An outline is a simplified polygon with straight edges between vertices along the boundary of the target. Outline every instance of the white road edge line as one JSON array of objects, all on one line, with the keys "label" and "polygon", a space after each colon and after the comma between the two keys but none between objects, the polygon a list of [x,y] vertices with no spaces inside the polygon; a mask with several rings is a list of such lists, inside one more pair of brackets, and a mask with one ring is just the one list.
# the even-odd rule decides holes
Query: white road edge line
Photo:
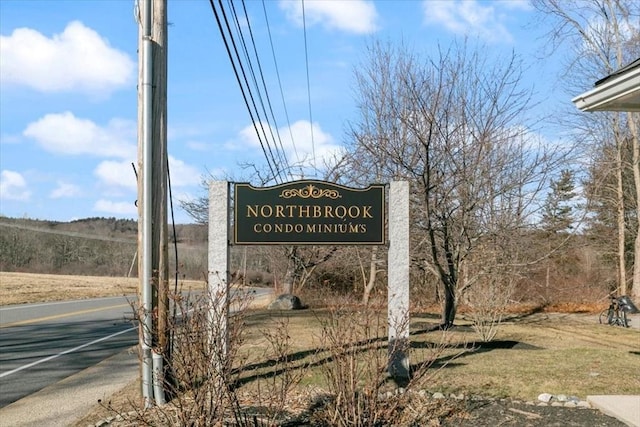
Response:
[{"label": "white road edge line", "polygon": [[66,350],[62,352],[36,361],[19,367],[10,371],[0,374],[0,378],[2,378],[11,375],[20,371],[54,359],[67,354],[77,351],[81,349],[100,342],[128,332],[139,328],[136,326],[118,332],[98,339],[84,344],[71,349]]}]

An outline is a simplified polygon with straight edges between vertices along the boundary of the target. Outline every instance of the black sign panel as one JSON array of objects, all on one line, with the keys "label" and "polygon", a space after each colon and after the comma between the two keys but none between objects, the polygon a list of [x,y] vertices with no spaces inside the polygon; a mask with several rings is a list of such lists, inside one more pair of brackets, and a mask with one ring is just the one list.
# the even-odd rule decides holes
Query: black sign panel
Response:
[{"label": "black sign panel", "polygon": [[385,195],[385,185],[372,185],[364,189],[351,188],[323,181],[311,180],[302,180],[269,187],[255,187],[245,183],[236,183],[234,189],[235,196],[234,211],[234,244],[329,244],[333,245],[376,244],[385,244],[385,211],[384,207]]}]

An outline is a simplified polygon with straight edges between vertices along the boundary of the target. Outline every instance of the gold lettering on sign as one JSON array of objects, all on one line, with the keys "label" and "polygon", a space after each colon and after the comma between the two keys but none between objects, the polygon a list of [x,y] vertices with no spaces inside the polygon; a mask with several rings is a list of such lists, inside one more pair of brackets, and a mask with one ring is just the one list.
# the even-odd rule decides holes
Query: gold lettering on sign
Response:
[{"label": "gold lettering on sign", "polygon": [[278,223],[274,224],[264,223],[257,223],[253,225],[253,231],[258,234],[263,233],[295,233],[299,234],[304,233],[327,234],[363,234],[367,232],[367,228],[366,224],[343,223],[339,224],[302,224],[298,223],[294,224],[288,223]]},{"label": "gold lettering on sign", "polygon": [[311,205],[247,205],[246,218],[315,218],[335,218],[343,220],[352,219],[369,219],[373,218],[371,211],[372,205],[358,206],[354,205],[350,206],[341,205],[333,206]]}]

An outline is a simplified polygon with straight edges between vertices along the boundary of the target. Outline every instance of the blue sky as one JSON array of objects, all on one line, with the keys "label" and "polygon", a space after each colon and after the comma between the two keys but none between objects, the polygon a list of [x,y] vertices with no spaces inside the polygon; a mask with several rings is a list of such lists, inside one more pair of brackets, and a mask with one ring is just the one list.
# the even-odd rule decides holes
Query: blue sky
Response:
[{"label": "blue sky", "polygon": [[[138,25],[134,17],[134,0],[0,0],[0,215],[64,221],[89,217],[136,218],[136,183],[132,163],[137,162],[137,71]],[[400,42],[425,55],[466,35],[483,43],[491,54],[516,52],[527,64],[526,85],[535,85],[537,97],[547,112],[571,100],[552,83],[557,79],[559,55],[540,59],[544,29],[534,24],[535,12],[526,0],[479,1],[471,0],[420,1],[304,0],[305,9],[309,87],[308,83],[300,0],[268,0],[264,2],[282,87],[282,96],[277,80],[262,0],[247,0],[246,7],[275,113],[277,125],[288,160],[306,159],[320,165],[323,157],[340,151],[346,122],[356,119],[353,69],[365,60],[365,47],[374,40]],[[208,0],[169,0],[168,144],[173,195],[177,222],[191,221],[178,206],[178,200],[203,195],[202,178],[210,175],[244,181],[248,174],[238,165],[248,163],[265,164],[222,41]],[[289,118],[287,122],[282,104],[283,96]],[[310,116],[313,120],[313,144],[311,140]],[[242,3],[235,2],[237,11],[242,12]]]}]

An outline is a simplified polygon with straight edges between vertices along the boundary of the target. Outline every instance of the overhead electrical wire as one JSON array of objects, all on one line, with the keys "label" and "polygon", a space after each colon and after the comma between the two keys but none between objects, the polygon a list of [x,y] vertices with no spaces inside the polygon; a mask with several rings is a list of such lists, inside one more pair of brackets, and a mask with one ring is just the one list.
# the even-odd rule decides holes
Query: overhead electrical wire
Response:
[{"label": "overhead electrical wire", "polygon": [[306,25],[305,4],[304,0],[301,0],[302,8],[303,27],[304,39],[305,62],[306,70],[307,85],[308,99],[308,103],[310,126],[310,131],[312,154],[312,163],[315,174],[317,170],[315,148],[314,134],[313,129],[313,122],[311,97],[310,84],[310,77],[308,55],[308,49],[307,36]]},{"label": "overhead electrical wire", "polygon": [[[267,145],[272,160],[277,169],[278,174],[281,171],[279,166],[283,164],[283,160],[281,155],[277,148],[271,146],[271,141],[275,141],[275,137],[273,133],[273,127],[269,121],[268,115],[255,71],[240,24],[234,4],[232,0],[226,0],[230,6],[236,33],[239,39],[238,45],[242,48],[247,69],[251,78],[255,92],[255,97],[246,75],[244,75],[246,87],[254,104],[255,113],[259,120],[260,129],[266,145]],[[235,41],[233,45],[235,49],[236,57],[238,63],[243,64],[242,60],[237,50]],[[229,32],[231,35],[231,29],[226,19],[226,15],[223,10],[223,15]],[[257,98],[258,102],[261,107],[262,115],[255,104],[255,98]],[[248,24],[248,17],[246,17],[247,26]],[[265,130],[265,122],[268,126]]]},{"label": "overhead electrical wire", "polygon": [[[179,283],[179,265],[180,265],[177,233],[173,201],[170,165],[169,160],[167,156],[166,167],[167,175],[168,205],[171,216],[171,224],[172,230],[174,258],[175,258],[174,281],[174,295],[177,295]],[[131,163],[136,181],[138,184],[139,176],[135,164]],[[168,350],[170,355],[173,351],[173,345],[174,339],[170,338],[171,346]],[[173,317],[176,318],[176,305],[173,306]],[[134,203],[137,208],[137,199]],[[132,269],[134,264],[132,261],[131,267]],[[173,336],[173,331],[171,333]],[[136,254],[137,256],[137,249]]]},{"label": "overhead electrical wire", "polygon": [[[234,37],[223,5],[222,0],[219,0],[219,3],[223,19],[233,47],[233,53],[235,53],[235,58],[241,70],[244,83],[244,88],[247,92],[253,108],[253,112],[257,118],[257,127],[254,120],[254,128],[260,128],[264,141],[258,136],[262,144],[266,145],[271,162],[273,166],[271,171],[275,170],[272,175],[275,182],[282,181],[281,168],[280,170],[278,159],[275,158],[268,136],[264,128],[264,124],[257,107],[255,98],[248,80],[246,71],[239,53],[237,44]],[[241,33],[239,35],[244,46],[244,39]],[[249,63],[250,70],[252,67],[246,54],[245,57]],[[269,121],[265,116],[265,121]],[[231,11],[235,11],[233,7]],[[245,46],[245,53],[246,51],[246,44]]]},{"label": "overhead electrical wire", "polygon": [[[284,169],[290,174],[289,168],[289,164],[279,131],[277,123],[269,95],[264,76],[253,33],[244,0],[242,1],[245,20],[253,49],[253,53],[264,93],[264,98],[260,88],[252,62],[247,45],[237,14],[233,1],[229,1],[233,14],[237,32],[240,37],[241,43],[248,65],[262,110],[270,132],[271,138],[274,142],[279,144],[279,149],[276,147],[275,151],[280,165],[284,165]],[[269,111],[268,113],[264,102],[265,98]],[[265,140],[269,142],[269,138],[265,134]],[[269,120],[269,115],[274,123],[272,124]]]},{"label": "overhead electrical wire", "polygon": [[[177,234],[173,202],[170,167],[169,164],[169,159],[167,158],[166,166],[167,168],[167,182],[168,194],[169,208],[171,216],[171,221],[173,240],[174,255],[175,259],[174,282],[174,295],[178,295],[179,288],[179,255]],[[174,351],[175,335],[175,328],[171,328],[171,334],[170,345],[168,349],[169,360]],[[173,319],[177,318],[177,304],[173,304]]]},{"label": "overhead electrical wire", "polygon": [[[271,49],[273,61],[280,92],[282,102],[290,138],[293,150],[296,158],[296,161],[299,165],[300,160],[295,141],[293,134],[285,99],[283,88],[276,56],[275,51],[272,35],[267,12],[265,4],[265,0],[262,0],[263,11]],[[300,173],[302,176],[302,169],[300,165]]]},{"label": "overhead electrical wire", "polygon": [[[277,138],[284,161],[289,178],[293,179],[291,171],[291,166],[284,147],[273,109],[270,99],[269,94],[262,69],[251,25],[244,0],[242,0],[243,7],[251,39],[254,52],[258,65],[263,86],[268,103],[270,112],[273,119]],[[288,128],[290,133],[292,146],[297,158],[297,152],[290,124],[288,119],[288,115],[286,115]],[[270,41],[272,52],[274,52],[273,45],[271,38],[271,33],[265,10],[265,21],[267,30],[269,34]],[[274,63],[281,92],[282,94],[282,87],[280,83],[279,75],[277,65],[274,54]],[[284,96],[282,96],[283,106],[286,114],[286,105],[284,101]],[[264,6],[264,0],[263,1],[263,8]]]},{"label": "overhead electrical wire", "polygon": [[[253,126],[257,136],[269,169],[273,178],[277,182],[281,174],[276,163],[270,146],[261,136],[254,114],[254,110],[256,110],[255,101],[248,87],[245,90],[238,68],[243,74],[246,86],[248,85],[245,72],[241,62],[236,65],[227,37],[218,12],[215,5],[214,0],[209,0],[213,12],[221,35],[238,84],[240,88],[247,110],[251,118]],[[227,27],[227,30],[236,54],[236,58],[239,60],[237,49],[224,12],[224,8],[221,0],[218,1]],[[251,98],[252,103],[250,104],[248,98]],[[254,106],[252,111],[251,104]]]},{"label": "overhead electrical wire", "polygon": [[[248,44],[233,0],[226,0],[231,11],[227,14],[222,0],[215,1],[209,0],[222,39],[235,76],[257,137],[273,181],[282,182],[284,173],[293,179],[292,169],[282,140],[264,75],[245,1],[242,1],[244,16],[253,52],[249,51]],[[306,78],[312,155],[312,169],[317,173],[311,94],[305,7],[304,0],[301,0],[303,20]],[[294,152],[301,176],[304,174],[294,138],[287,108],[265,4],[263,0],[262,5],[282,101]],[[235,27],[235,34],[227,16],[229,15]],[[244,56],[239,53],[241,49]]]}]

